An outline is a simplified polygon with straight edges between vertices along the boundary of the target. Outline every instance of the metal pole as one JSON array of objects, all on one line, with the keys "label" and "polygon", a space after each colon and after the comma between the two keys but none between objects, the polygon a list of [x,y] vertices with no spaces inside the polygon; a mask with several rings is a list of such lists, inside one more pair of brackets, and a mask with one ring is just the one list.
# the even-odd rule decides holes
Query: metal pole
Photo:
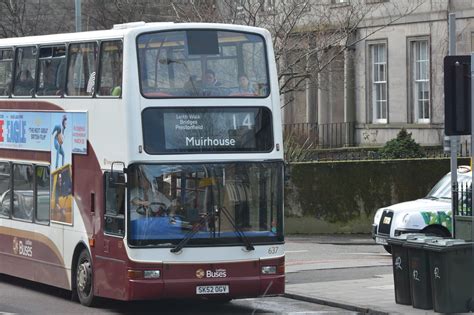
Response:
[{"label": "metal pole", "polygon": [[[459,136],[450,136],[450,167],[451,175],[452,199],[454,196],[454,191],[458,189],[457,184],[457,160],[458,146]],[[456,55],[456,16],[454,13],[450,13],[448,22],[449,32],[449,48],[448,55]],[[452,205],[452,232],[453,237],[455,237],[455,209]],[[454,202],[452,202],[453,205],[457,204]]]},{"label": "metal pole", "polygon": [[81,22],[81,0],[75,0],[75,22],[76,32],[80,32],[82,31]]}]

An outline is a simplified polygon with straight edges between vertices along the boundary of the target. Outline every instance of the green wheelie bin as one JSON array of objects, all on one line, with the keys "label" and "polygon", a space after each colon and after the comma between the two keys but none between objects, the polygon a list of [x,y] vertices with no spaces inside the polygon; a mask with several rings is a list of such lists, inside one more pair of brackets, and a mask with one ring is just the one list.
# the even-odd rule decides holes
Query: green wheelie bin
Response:
[{"label": "green wheelie bin", "polygon": [[410,277],[408,261],[408,248],[402,245],[410,238],[421,236],[423,234],[409,233],[406,234],[402,234],[399,236],[391,238],[387,240],[388,244],[391,245],[392,262],[393,270],[395,293],[395,300],[397,304],[411,305],[412,303],[410,289]]},{"label": "green wheelie bin", "polygon": [[472,249],[474,243],[456,239],[442,239],[428,242],[425,248],[429,256],[430,270],[430,275],[432,287],[433,306],[434,312],[445,313],[462,313],[471,311],[473,298],[473,291],[474,279]]},{"label": "green wheelie bin", "polygon": [[422,235],[407,239],[408,240],[402,245],[408,249],[408,260],[410,279],[410,290],[413,307],[419,309],[433,309],[432,298],[431,281],[429,271],[429,260],[428,253],[424,247],[430,240],[440,239],[440,237]]}]

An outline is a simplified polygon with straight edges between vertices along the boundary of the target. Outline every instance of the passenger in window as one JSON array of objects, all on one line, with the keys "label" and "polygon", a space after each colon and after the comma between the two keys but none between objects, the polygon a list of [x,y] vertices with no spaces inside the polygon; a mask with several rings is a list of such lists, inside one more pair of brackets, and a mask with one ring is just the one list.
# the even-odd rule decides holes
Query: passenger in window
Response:
[{"label": "passenger in window", "polygon": [[207,71],[206,69],[205,75],[202,81],[202,84],[203,88],[216,87],[220,86],[221,84],[217,79],[214,71],[210,69],[208,69]]},{"label": "passenger in window", "polygon": [[34,80],[29,70],[23,70],[19,72],[15,81],[15,94],[18,95],[26,95],[31,96],[33,95],[34,87]]},{"label": "passenger in window", "polygon": [[202,96],[219,96],[221,92],[219,88],[221,84],[217,79],[214,71],[210,69],[206,70],[206,71],[204,76],[200,83],[200,87],[202,91]]},{"label": "passenger in window", "polygon": [[256,92],[251,83],[246,73],[240,73],[238,77],[239,82],[239,86],[237,90],[230,95],[233,96],[231,95],[239,96],[255,96]]}]

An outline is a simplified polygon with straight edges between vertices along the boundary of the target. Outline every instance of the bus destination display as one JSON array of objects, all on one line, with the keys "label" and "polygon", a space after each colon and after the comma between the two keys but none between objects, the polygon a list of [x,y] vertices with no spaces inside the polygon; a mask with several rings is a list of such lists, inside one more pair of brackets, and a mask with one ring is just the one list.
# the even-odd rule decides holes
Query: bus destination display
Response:
[{"label": "bus destination display", "polygon": [[[189,108],[160,109],[154,108],[145,110],[143,114],[145,141],[145,150],[151,154],[157,153],[190,152],[244,152],[267,151],[272,148],[271,116],[268,109],[262,108]],[[158,125],[158,134],[149,129],[156,130]]]}]

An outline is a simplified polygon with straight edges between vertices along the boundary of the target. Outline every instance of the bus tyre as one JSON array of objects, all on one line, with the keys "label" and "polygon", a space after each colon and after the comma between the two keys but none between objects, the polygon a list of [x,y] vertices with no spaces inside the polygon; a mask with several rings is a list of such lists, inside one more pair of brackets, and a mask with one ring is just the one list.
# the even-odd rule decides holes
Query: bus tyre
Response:
[{"label": "bus tyre", "polygon": [[94,298],[93,291],[93,275],[91,258],[88,251],[84,249],[79,256],[76,268],[75,279],[75,287],[78,299],[82,305],[87,306],[92,306]]}]

